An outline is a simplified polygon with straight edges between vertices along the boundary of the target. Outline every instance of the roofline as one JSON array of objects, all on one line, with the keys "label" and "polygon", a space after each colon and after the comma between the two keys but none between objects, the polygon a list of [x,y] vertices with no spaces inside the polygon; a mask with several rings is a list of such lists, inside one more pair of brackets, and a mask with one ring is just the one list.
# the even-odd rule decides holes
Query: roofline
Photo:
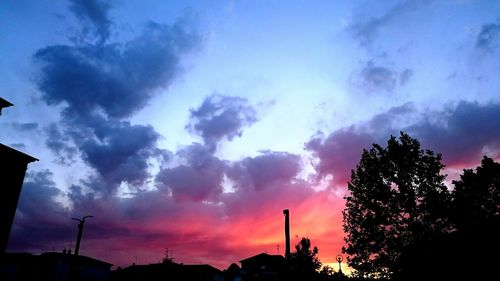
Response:
[{"label": "roofline", "polygon": [[13,106],[13,104],[6,100],[0,97],[0,107],[3,108]]},{"label": "roofline", "polygon": [[209,267],[210,269],[214,269],[218,271],[219,272],[220,272],[224,271],[212,265],[208,264],[193,264],[173,263],[160,263],[162,262],[158,263],[140,264],[135,264],[135,263],[126,267],[122,268],[123,269],[134,267],[141,267],[158,266],[158,267],[167,265],[168,266],[187,267]]},{"label": "roofline", "polygon": [[104,264],[111,266],[114,264],[100,260],[87,256],[82,255],[66,254],[58,252],[45,252],[43,253],[42,253],[38,256],[65,256],[69,257],[73,259],[88,260],[92,262],[96,262]]},{"label": "roofline", "polygon": [[8,107],[13,106],[13,104],[6,100],[0,97],[0,116],[2,112],[2,109]]},{"label": "roofline", "polygon": [[33,157],[27,154],[10,147],[0,143],[0,149],[4,149],[11,153],[16,154],[24,158],[24,160],[28,163],[39,161],[39,159]]},{"label": "roofline", "polygon": [[208,264],[181,264],[181,266],[189,266],[187,267],[192,266],[199,267],[203,266],[204,267],[209,267],[215,269],[219,271],[223,271],[218,268],[212,265]]},{"label": "roofline", "polygon": [[285,257],[281,255],[273,255],[265,253],[262,253],[255,255],[244,259],[239,261],[240,263],[247,260],[252,259],[259,256],[264,256],[275,257],[279,257],[285,259]]}]

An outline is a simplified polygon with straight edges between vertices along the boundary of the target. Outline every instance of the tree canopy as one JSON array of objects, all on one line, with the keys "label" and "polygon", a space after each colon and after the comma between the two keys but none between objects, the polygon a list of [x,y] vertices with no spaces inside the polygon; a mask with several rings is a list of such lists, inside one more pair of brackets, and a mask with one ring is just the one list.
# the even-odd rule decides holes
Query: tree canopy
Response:
[{"label": "tree canopy", "polygon": [[499,211],[500,197],[500,163],[494,162],[492,158],[484,157],[480,165],[475,172],[471,169],[465,169],[459,180],[453,182],[455,188],[452,193],[453,196],[451,218],[457,230],[466,231],[473,230],[478,227],[482,227],[484,224],[493,223],[492,220],[498,220],[500,215]]},{"label": "tree canopy", "polygon": [[[402,280],[428,280],[431,275],[433,280],[487,280],[498,274],[496,256],[500,250],[500,227],[500,216],[499,212],[500,202],[500,164],[485,156],[476,170],[465,169],[459,180],[453,181],[454,187],[452,191],[451,205],[449,209],[449,217],[453,228],[448,232],[436,237],[430,237],[425,241],[420,241],[402,253],[401,264],[402,269],[398,277]],[[422,268],[422,262],[433,261],[428,263]]]},{"label": "tree canopy", "polygon": [[298,244],[296,244],[294,253],[292,251],[289,261],[291,268],[291,272],[293,275],[291,279],[296,280],[312,280],[316,278],[318,271],[321,267],[321,263],[317,255],[319,251],[317,247],[312,247],[310,239],[303,237]]},{"label": "tree canopy", "polygon": [[450,227],[447,212],[450,202],[450,194],[443,182],[445,175],[440,174],[444,166],[441,161],[441,155],[428,150],[422,150],[419,141],[402,132],[398,138],[391,136],[385,148],[377,144],[373,144],[372,148],[363,151],[360,162],[352,172],[348,187],[349,194],[345,196],[346,202],[346,207],[343,212],[343,226],[346,233],[345,241],[347,245],[343,248],[343,252],[349,255],[347,262],[359,276],[370,277],[391,277],[400,270],[400,257],[404,249],[420,241],[447,231]]}]

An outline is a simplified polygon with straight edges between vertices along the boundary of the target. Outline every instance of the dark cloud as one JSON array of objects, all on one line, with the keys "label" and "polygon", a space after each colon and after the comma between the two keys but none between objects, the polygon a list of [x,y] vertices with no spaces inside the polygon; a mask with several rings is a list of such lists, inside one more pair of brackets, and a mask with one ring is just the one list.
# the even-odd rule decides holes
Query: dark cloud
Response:
[{"label": "dark cloud", "polygon": [[360,73],[355,73],[354,81],[353,79],[352,82],[355,86],[360,88],[364,91],[369,93],[382,91],[387,92],[391,92],[399,85],[403,85],[408,82],[412,75],[413,75],[413,71],[409,69],[404,70],[399,72],[390,68],[374,64],[371,60],[358,72]]},{"label": "dark cloud", "polygon": [[61,163],[68,163],[74,160],[75,155],[80,155],[83,161],[96,171],[96,176],[88,178],[84,182],[93,190],[108,195],[112,195],[121,183],[126,182],[132,187],[140,187],[150,178],[149,169],[151,160],[155,159],[162,163],[170,158],[169,152],[161,149],[157,148],[157,142],[160,136],[151,125],[133,125],[128,121],[120,121],[113,119],[108,119],[100,115],[89,115],[84,118],[78,118],[62,113],[63,121],[60,126],[51,123],[46,129],[47,138],[46,144],[60,159]]},{"label": "dark cloud", "polygon": [[319,136],[313,138],[304,146],[320,161],[316,164],[316,168],[319,177],[323,177],[327,175],[334,175],[333,184],[344,185],[349,179],[351,170],[355,168],[361,156],[363,149],[369,149],[373,143],[385,144],[390,135],[396,135],[407,126],[409,120],[413,121],[413,115],[417,115],[417,110],[413,103],[407,103],[400,106],[390,108],[386,111],[374,116],[368,121],[336,130],[325,137]]},{"label": "dark cloud", "polygon": [[12,125],[14,129],[21,131],[29,131],[34,130],[38,128],[38,123],[34,122],[22,123],[17,122],[13,122]]},{"label": "dark cloud", "polygon": [[383,90],[389,92],[393,90],[396,85],[397,80],[397,76],[395,72],[389,69],[384,67],[376,66],[373,63],[369,62],[362,70],[360,74],[362,83],[362,86],[370,92]]},{"label": "dark cloud", "polygon": [[481,104],[462,101],[456,106],[430,116],[426,116],[421,122],[407,128],[407,130],[421,140],[422,144],[436,151],[443,154],[443,158],[448,165],[455,165],[466,164],[479,161],[484,154],[493,153],[489,157],[500,154],[500,128],[497,121],[500,120],[500,104],[497,103]]},{"label": "dark cloud", "polygon": [[354,39],[358,40],[361,46],[367,46],[371,45],[377,34],[380,27],[386,22],[387,22],[390,17],[385,16],[380,18],[372,18],[365,22],[360,22],[353,25],[349,28]]},{"label": "dark cloud", "polygon": [[112,186],[116,186],[123,182],[127,182],[133,185],[142,185],[149,176],[148,169],[148,160],[156,155],[157,150],[156,143],[159,137],[158,133],[150,126],[138,125],[132,125],[128,122],[120,121],[114,121],[97,119],[92,126],[93,135],[77,141],[84,160],[92,167],[96,170],[103,179]]},{"label": "dark cloud", "polygon": [[[47,146],[58,155],[60,162],[67,163],[77,155],[81,155],[83,159],[97,173],[83,182],[94,190],[111,195],[123,181],[134,187],[142,186],[149,177],[149,162],[154,159],[162,162],[169,158],[169,152],[157,148],[158,133],[149,125],[134,125],[124,120],[143,108],[158,90],[169,86],[182,71],[181,59],[199,47],[202,40],[194,25],[193,18],[187,16],[170,25],[165,25],[152,22],[148,23],[144,32],[135,39],[121,44],[112,44],[101,42],[96,44],[80,43],[73,45],[59,45],[46,47],[37,51],[34,56],[35,60],[40,66],[39,74],[36,78],[36,82],[42,94],[42,99],[49,105],[64,104],[60,125],[50,125],[45,131],[48,138],[46,142]],[[72,11],[80,14],[82,20],[89,20],[103,37],[109,33],[109,4],[105,2],[89,1],[75,1],[71,7]]]},{"label": "dark cloud", "polygon": [[349,178],[351,169],[354,169],[360,158],[363,148],[370,148],[373,143],[385,144],[390,135],[398,135],[401,130],[420,140],[423,149],[430,149],[437,153],[441,153],[445,164],[449,166],[463,166],[480,161],[483,155],[489,155],[493,157],[500,154],[500,128],[497,124],[500,119],[500,103],[491,103],[482,105],[463,101],[458,104],[439,111],[420,112],[410,103],[392,108],[387,111],[377,115],[368,121],[334,131],[326,137],[314,137],[306,144],[306,148],[316,156],[319,161],[315,168],[320,176],[334,175],[333,184],[344,184]]},{"label": "dark cloud", "polygon": [[300,160],[300,156],[284,152],[272,152],[268,151],[263,154],[255,157],[248,157],[239,162],[233,163],[232,169],[227,175],[241,187],[246,188],[251,188],[257,191],[262,190],[277,183],[289,183],[294,179],[301,169]]},{"label": "dark cloud", "polygon": [[400,85],[403,85],[407,83],[413,75],[414,73],[414,71],[410,69],[405,69],[399,73],[399,81]]},{"label": "dark cloud", "polygon": [[[161,258],[161,251],[167,238],[181,242],[185,239],[182,222],[188,221],[191,215],[200,213],[213,217],[218,211],[208,205],[181,204],[176,202],[169,196],[165,196],[157,191],[140,192],[131,198],[108,197],[97,196],[94,192],[83,192],[84,187],[76,185],[71,186],[68,196],[72,204],[71,210],[62,206],[55,198],[63,193],[56,188],[52,179],[52,173],[46,170],[41,172],[28,174],[22,192],[12,231],[9,247],[9,251],[30,251],[35,252],[50,251],[54,248],[59,251],[74,244],[78,224],[70,218],[80,218],[86,215],[94,215],[86,223],[84,247],[80,250],[85,254],[92,252],[91,256],[99,258],[99,250],[103,248],[101,243],[106,243],[106,252],[117,247],[129,249],[131,245],[116,245],[125,241],[133,241],[137,251],[146,247],[141,241],[147,241],[159,248]],[[151,224],[156,222],[160,219],[171,233],[151,229]],[[203,235],[200,230],[199,236]]]},{"label": "dark cloud", "polygon": [[47,170],[27,174],[20,197],[9,241],[9,251],[25,250],[48,250],[53,246],[66,246],[73,240],[74,234],[74,229],[70,227],[69,211],[55,199],[63,193],[57,188],[52,180],[53,174]]},{"label": "dark cloud", "polygon": [[[95,193],[85,191],[86,186],[72,185],[67,197],[71,200],[71,211],[65,208],[54,199],[61,194],[52,181],[50,172],[45,171],[28,175],[13,230],[9,250],[40,252],[55,249],[59,251],[74,245],[77,223],[70,218],[91,215],[95,216],[86,222],[83,246],[80,250],[82,254],[121,265],[133,262],[134,253],[157,252],[157,257],[140,257],[152,263],[161,257],[166,246],[175,251],[185,250],[177,254],[182,262],[212,262],[216,265],[232,262],[235,256],[240,256],[242,248],[248,247],[247,251],[252,252],[259,246],[251,246],[248,242],[251,238],[242,240],[240,233],[253,224],[260,229],[264,225],[268,227],[272,224],[272,231],[262,231],[267,234],[281,228],[276,222],[282,209],[292,206],[298,208],[308,206],[307,200],[315,193],[303,182],[292,180],[296,171],[297,156],[275,152],[265,152],[263,155],[238,161],[250,168],[259,164],[271,168],[279,175],[279,181],[268,175],[261,179],[264,185],[273,185],[273,188],[258,190],[251,188],[240,188],[233,193],[221,195],[216,204],[189,200],[179,200],[161,190],[139,191],[131,197],[102,197]],[[214,166],[214,157],[210,150],[199,144],[194,144],[180,151],[177,156],[186,162],[184,166],[196,169],[203,169],[208,166]],[[226,238],[221,240],[221,232]],[[257,172],[255,168],[248,169]]]},{"label": "dark cloud", "polygon": [[[163,239],[163,242],[158,242],[160,249],[164,250],[166,232],[171,231],[173,236],[177,236],[181,231],[182,228],[189,228],[189,221],[191,217],[195,219],[195,216],[201,214],[211,217],[215,217],[222,212],[214,205],[202,204],[188,200],[184,201],[178,201],[173,197],[165,194],[163,190],[158,190],[140,191],[130,197],[100,197],[93,194],[83,192],[82,186],[73,185],[69,194],[74,206],[73,211],[75,217],[91,214],[97,214],[92,220],[94,223],[92,233],[88,232],[88,237],[92,239],[101,239],[105,238],[114,239],[119,237],[123,240],[132,239],[140,244],[134,246],[141,247],[139,240],[148,238],[158,240]],[[158,225],[158,221],[161,221],[161,225],[165,226],[166,231],[151,230],[151,225]]]},{"label": "dark cloud", "polygon": [[325,138],[317,137],[310,140],[306,145],[306,149],[310,151],[318,158],[319,162],[315,168],[318,172],[318,176],[322,177],[328,175],[334,175],[333,181],[337,184],[345,185],[350,175],[350,171],[355,168],[359,160],[361,153],[364,148],[369,148],[374,141],[374,135],[358,130],[353,126],[341,129],[335,131]]},{"label": "dark cloud", "polygon": [[76,154],[78,150],[72,143],[70,137],[62,133],[58,125],[53,123],[46,127],[44,131],[47,137],[45,142],[47,146],[51,151],[55,153],[58,159],[56,160],[62,163],[69,163],[73,161]]},{"label": "dark cloud", "polygon": [[148,24],[144,33],[136,39],[123,44],[108,44],[94,45],[90,44],[69,46],[65,45],[59,45],[46,47],[37,51],[34,57],[41,67],[40,75],[35,79],[42,94],[42,98],[50,105],[65,103],[69,112],[79,116],[85,116],[98,110],[103,110],[109,117],[120,118],[127,117],[144,107],[157,89],[168,87],[181,71],[180,63],[182,56],[196,49],[201,44],[201,38],[187,20],[170,25],[163,25],[155,23]]},{"label": "dark cloud", "polygon": [[83,24],[85,26],[83,30],[84,34],[88,33],[90,28],[92,28],[96,36],[103,42],[109,37],[110,33],[111,21],[109,18],[109,13],[112,6],[111,5],[110,1],[90,0],[69,0],[70,4],[69,9]]},{"label": "dark cloud", "polygon": [[404,128],[410,124],[417,122],[419,118],[417,109],[414,103],[408,102],[402,105],[390,108],[386,111],[378,114],[374,116],[368,121],[363,124],[363,129],[364,131],[373,135],[378,139],[384,140],[388,134],[399,134],[400,128]]},{"label": "dark cloud", "polygon": [[[269,225],[278,218],[274,214],[281,214],[283,209],[292,208],[297,211],[303,203],[304,204],[315,193],[310,186],[311,183],[291,178],[290,180],[266,178],[262,185],[267,187],[258,189],[250,188],[241,188],[241,186],[231,193],[225,193],[221,196],[225,212],[233,221],[234,225],[238,225],[239,220],[246,220],[254,218],[258,216],[265,217],[270,216],[268,223]],[[249,184],[253,182],[244,182],[234,179],[238,185]],[[312,206],[310,204],[307,208],[311,210]],[[278,171],[280,168],[276,168]]]},{"label": "dark cloud", "polygon": [[47,146],[61,158],[63,163],[67,163],[77,155],[81,156],[82,160],[92,168],[97,173],[83,180],[84,184],[102,195],[112,195],[122,183],[128,183],[129,187],[140,188],[151,176],[149,170],[151,161],[155,160],[162,164],[170,159],[170,153],[157,147],[157,142],[160,136],[151,125],[133,125],[129,122],[110,119],[97,115],[89,116],[85,119],[71,118],[63,113],[64,121],[59,127],[52,123],[46,130],[48,135]]},{"label": "dark cloud", "polygon": [[494,23],[490,24],[486,24],[481,27],[481,31],[478,35],[476,43],[476,47],[485,50],[489,52],[491,52],[495,51],[498,47],[500,43],[500,23]]},{"label": "dark cloud", "polygon": [[199,108],[191,110],[191,123],[186,127],[193,132],[200,134],[206,144],[214,146],[220,141],[225,138],[231,140],[237,136],[241,136],[243,127],[248,126],[257,121],[256,112],[254,108],[247,104],[247,100],[243,98],[225,96],[218,94],[213,94],[205,99]]},{"label": "dark cloud", "polygon": [[[79,218],[85,215],[94,215],[86,223],[80,254],[111,262],[118,266],[127,265],[134,261],[133,256],[138,256],[141,263],[156,262],[162,257],[165,247],[174,252],[177,262],[194,263],[207,262],[217,266],[226,267],[239,256],[246,256],[262,248],[274,247],[276,242],[255,245],[255,237],[273,237],[282,230],[282,209],[293,206],[295,211],[296,231],[305,220],[299,218],[299,214],[303,214],[325,206],[324,200],[313,200],[314,192],[303,182],[298,181],[290,182],[284,181],[276,182],[273,187],[257,191],[252,188],[238,190],[233,193],[223,194],[217,204],[188,200],[180,201],[160,190],[140,191],[130,198],[116,197],[102,197],[84,191],[84,186],[72,186],[68,195],[73,206],[70,212],[53,203],[53,198],[61,193],[56,190],[46,195],[38,190],[37,197],[30,202],[23,199],[22,204],[31,204],[30,208],[19,208],[39,211],[35,215],[46,216],[55,219],[49,224],[38,224],[42,229],[36,228],[36,216],[31,220],[24,219],[22,224],[16,219],[15,228],[19,231],[12,239],[10,250],[31,251],[35,252],[51,250],[53,246],[58,251],[74,245],[77,228],[71,217]],[[196,165],[197,161],[190,158],[197,154],[204,153],[196,150],[206,151],[208,159],[212,153],[199,147],[183,150],[186,165]],[[38,181],[40,185],[53,186],[49,174]],[[282,153],[265,152],[266,155],[277,155],[276,158],[291,158]],[[36,203],[42,208],[48,206],[45,213],[35,208]],[[286,161],[271,160],[275,163],[282,163],[287,166]],[[317,197],[327,198],[326,194]],[[241,232],[250,234],[241,236]],[[269,159],[273,156],[258,159]],[[312,203],[322,204],[317,206]]]},{"label": "dark cloud", "polygon": [[202,144],[195,143],[177,152],[177,156],[186,163],[173,168],[166,168],[160,171],[156,176],[156,180],[162,190],[170,190],[174,198],[179,201],[183,201],[187,200],[198,201],[215,198],[222,193],[222,181],[226,167],[226,163],[213,155],[213,149]]},{"label": "dark cloud", "polygon": [[[121,198],[117,197],[105,198],[95,197],[81,191],[81,187],[74,186],[70,195],[74,203],[75,217],[91,214],[95,216],[87,222],[85,236],[85,249],[91,250],[90,256],[113,262],[116,266],[131,263],[134,255],[138,255],[143,263],[145,258],[150,262],[156,262],[162,258],[166,246],[173,252],[178,262],[207,262],[207,259],[224,258],[224,253],[233,255],[234,247],[228,249],[225,238],[221,240],[214,225],[221,226],[224,222],[220,218],[224,215],[221,206],[216,204],[207,204],[190,200],[178,201],[158,190],[140,192],[129,198]],[[145,252],[156,253],[156,257],[145,257],[141,255]],[[109,260],[109,255],[113,256],[113,260]],[[101,247],[105,243],[106,247]]]},{"label": "dark cloud", "polygon": [[404,0],[399,2],[387,11],[381,15],[377,17],[370,17],[366,19],[356,22],[349,27],[349,30],[354,39],[358,40],[361,46],[365,46],[366,47],[371,46],[373,42],[376,38],[381,29],[385,26],[392,23],[398,19],[406,14],[413,12],[417,8],[422,5],[432,2],[431,0]]},{"label": "dark cloud", "polygon": [[132,221],[123,215],[127,213],[128,204],[124,204],[122,199],[118,197],[106,197],[96,196],[96,194],[91,192],[84,192],[82,186],[76,185],[72,185],[68,194],[68,197],[71,201],[73,206],[72,211],[72,217],[79,218],[88,215],[94,215],[86,224],[86,240],[94,240],[96,239],[102,241],[105,239],[112,238],[125,237],[129,235],[133,235],[133,231],[126,225]]},{"label": "dark cloud", "polygon": [[182,160],[183,164],[175,167],[162,169],[157,175],[156,180],[161,191],[171,191],[174,198],[179,201],[190,200],[194,201],[209,200],[215,201],[222,200],[223,182],[225,176],[234,184],[233,188],[236,193],[252,191],[261,191],[269,188],[273,189],[280,185],[290,185],[301,170],[300,156],[284,152],[265,152],[261,155],[254,157],[248,157],[240,161],[232,162],[224,161],[214,156],[212,148],[205,145],[195,143],[177,152],[177,156]]}]

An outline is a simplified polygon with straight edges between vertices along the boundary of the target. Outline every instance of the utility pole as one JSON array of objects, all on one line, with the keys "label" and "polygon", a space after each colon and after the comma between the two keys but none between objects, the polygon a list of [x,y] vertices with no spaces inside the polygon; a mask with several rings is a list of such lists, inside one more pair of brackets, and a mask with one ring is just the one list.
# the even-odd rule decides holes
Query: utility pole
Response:
[{"label": "utility pole", "polygon": [[88,218],[92,218],[94,216],[84,216],[82,219],[72,218],[74,220],[79,221],[78,228],[78,232],[76,244],[75,249],[75,256],[77,256],[79,251],[80,243],[82,235],[84,224],[86,219]]},{"label": "utility pole", "polygon": [[290,210],[286,209],[282,211],[285,217],[285,256],[288,260],[291,256],[290,249],[290,234],[289,215],[289,211]]}]

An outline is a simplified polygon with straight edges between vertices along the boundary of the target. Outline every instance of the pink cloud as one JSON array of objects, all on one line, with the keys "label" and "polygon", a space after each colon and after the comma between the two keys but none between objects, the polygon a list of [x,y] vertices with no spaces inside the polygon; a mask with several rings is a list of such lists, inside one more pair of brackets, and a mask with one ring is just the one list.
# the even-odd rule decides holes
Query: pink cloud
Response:
[{"label": "pink cloud", "polygon": [[[325,262],[333,262],[335,255],[339,253],[342,245],[341,209],[343,208],[343,199],[333,196],[326,191],[314,192],[306,185],[282,186],[263,191],[247,190],[242,205],[237,208],[231,204],[234,198],[226,198],[228,204],[215,205],[199,202],[184,203],[174,202],[171,198],[153,199],[154,193],[150,194],[142,199],[135,198],[129,202],[141,207],[145,203],[140,200],[148,200],[152,211],[143,218],[130,218],[123,212],[114,214],[99,221],[89,221],[82,246],[82,253],[111,262],[118,266],[130,265],[136,259],[141,263],[154,263],[161,259],[166,247],[172,252],[176,261],[187,263],[208,263],[223,269],[244,258],[263,252],[276,254],[279,244],[280,254],[284,254],[284,222],[282,210],[288,207],[291,211],[291,224],[292,242],[298,242],[298,238],[305,236],[311,238],[314,244],[320,248],[320,257]],[[110,230],[109,235],[105,237],[95,234],[97,223],[118,222],[109,226]],[[296,189],[294,193],[284,196],[283,192],[292,188]],[[175,211],[163,212],[171,207],[176,207]],[[135,211],[133,207],[127,211]],[[127,230],[113,232],[122,229]]]}]

